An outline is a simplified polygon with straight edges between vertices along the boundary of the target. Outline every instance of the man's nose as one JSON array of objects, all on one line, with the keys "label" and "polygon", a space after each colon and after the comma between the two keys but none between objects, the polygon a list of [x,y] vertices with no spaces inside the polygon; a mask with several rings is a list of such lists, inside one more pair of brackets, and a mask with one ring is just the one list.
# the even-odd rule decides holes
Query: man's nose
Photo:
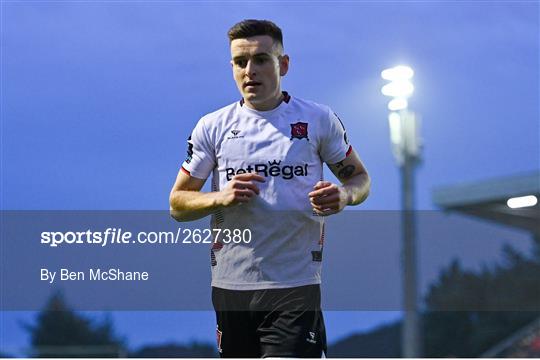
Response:
[{"label": "man's nose", "polygon": [[247,75],[251,76],[255,75],[255,70],[256,66],[255,66],[253,61],[251,59],[247,61],[246,67],[245,72],[246,70]]}]

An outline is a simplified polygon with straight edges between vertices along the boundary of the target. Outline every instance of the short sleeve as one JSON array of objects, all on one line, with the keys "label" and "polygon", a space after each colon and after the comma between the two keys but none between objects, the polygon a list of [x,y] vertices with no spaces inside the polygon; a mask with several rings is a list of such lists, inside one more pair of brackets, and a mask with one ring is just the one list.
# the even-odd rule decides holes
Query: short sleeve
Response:
[{"label": "short sleeve", "polygon": [[319,153],[323,161],[328,164],[334,164],[346,158],[350,153],[352,149],[349,143],[344,125],[337,115],[329,108],[327,108],[328,112],[323,120]]},{"label": "short sleeve", "polygon": [[203,117],[197,124],[188,139],[187,144],[187,156],[182,166],[183,171],[188,173],[191,176],[201,179],[207,179],[214,168],[216,164],[215,159],[215,148],[205,127],[204,118]]}]

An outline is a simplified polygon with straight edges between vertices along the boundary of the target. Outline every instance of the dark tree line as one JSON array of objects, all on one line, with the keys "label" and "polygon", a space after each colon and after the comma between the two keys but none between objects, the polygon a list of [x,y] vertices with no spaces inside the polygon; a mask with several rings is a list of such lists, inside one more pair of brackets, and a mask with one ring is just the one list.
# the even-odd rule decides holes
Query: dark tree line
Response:
[{"label": "dark tree line", "polygon": [[[511,246],[503,247],[503,262],[484,267],[481,271],[465,270],[456,259],[442,270],[438,278],[430,287],[425,300],[422,316],[423,357],[477,357],[520,329],[540,317],[540,239],[534,239],[532,253],[528,256],[519,252]],[[396,322],[365,333],[351,336],[330,346],[329,357],[401,357],[401,322]]]},{"label": "dark tree line", "polygon": [[113,328],[112,320],[108,318],[98,322],[91,320],[80,313],[76,312],[69,308],[61,294],[57,292],[48,302],[42,311],[38,314],[34,325],[25,325],[26,329],[30,332],[32,351],[28,356],[53,358],[96,357],[100,358],[115,357],[135,357],[139,358],[158,357],[216,357],[215,345],[198,343],[194,342],[188,345],[176,344],[149,345],[132,352],[128,352],[124,340],[116,335]]},{"label": "dark tree line", "polygon": [[425,300],[427,309],[424,315],[424,331],[425,351],[424,356],[439,357],[445,356],[470,357],[478,356],[504,339],[540,316],[540,244],[537,238],[534,242],[531,256],[526,256],[507,244],[503,249],[503,262],[490,267],[486,267],[477,272],[463,269],[456,259],[440,274],[437,282],[431,286]]}]

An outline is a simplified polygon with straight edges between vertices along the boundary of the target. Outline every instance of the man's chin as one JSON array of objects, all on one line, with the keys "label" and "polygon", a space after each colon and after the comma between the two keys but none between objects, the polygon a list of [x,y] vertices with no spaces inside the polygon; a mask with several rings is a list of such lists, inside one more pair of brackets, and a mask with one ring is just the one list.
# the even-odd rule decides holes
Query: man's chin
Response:
[{"label": "man's chin", "polygon": [[245,101],[248,101],[253,104],[257,104],[263,102],[264,100],[262,97],[257,94],[253,93],[245,93],[244,96],[243,95]]}]

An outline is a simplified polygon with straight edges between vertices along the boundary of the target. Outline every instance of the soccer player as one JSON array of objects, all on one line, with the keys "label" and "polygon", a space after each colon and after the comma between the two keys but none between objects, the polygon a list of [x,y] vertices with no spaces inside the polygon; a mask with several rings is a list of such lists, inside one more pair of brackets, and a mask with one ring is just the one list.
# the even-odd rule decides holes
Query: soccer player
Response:
[{"label": "soccer player", "polygon": [[[233,76],[242,98],[236,102],[204,116],[199,120],[188,140],[188,155],[180,170],[170,195],[171,215],[179,221],[189,221],[212,214],[212,228],[223,230],[214,240],[210,253],[212,276],[212,301],[216,311],[218,350],[222,357],[321,357],[326,351],[326,336],[320,301],[321,266],[324,241],[324,217],[342,211],[346,205],[357,205],[364,201],[369,194],[370,180],[363,164],[349,142],[342,122],[329,107],[292,96],[281,89],[281,79],[289,71],[289,56],[284,54],[282,32],[274,23],[264,20],[243,20],[228,31]],[[323,161],[341,182],[336,184],[323,180]],[[200,191],[212,172],[212,192]],[[231,239],[233,229],[242,229],[242,236]]]}]

